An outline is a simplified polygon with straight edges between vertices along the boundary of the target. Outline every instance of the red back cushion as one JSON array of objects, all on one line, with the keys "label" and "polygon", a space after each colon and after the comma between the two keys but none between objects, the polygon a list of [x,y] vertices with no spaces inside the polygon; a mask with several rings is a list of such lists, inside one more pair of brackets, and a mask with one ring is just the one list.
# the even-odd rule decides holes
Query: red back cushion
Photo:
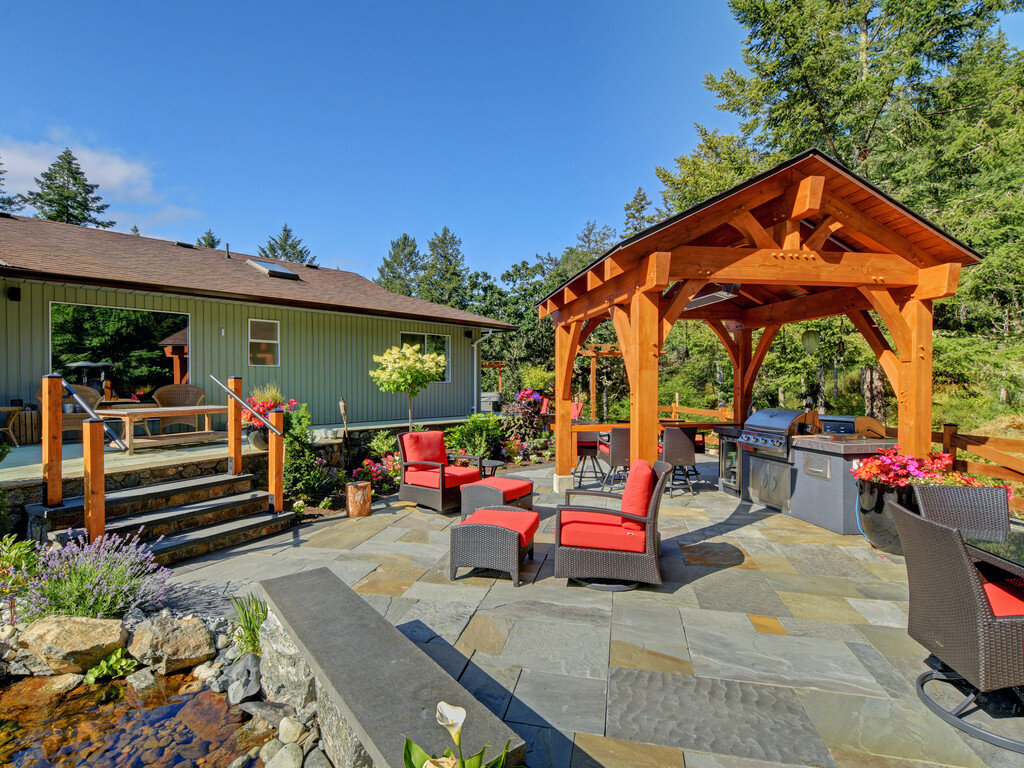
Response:
[{"label": "red back cushion", "polygon": [[[654,472],[649,462],[638,459],[632,462],[622,496],[621,511],[627,513],[646,517],[653,492],[655,480]],[[642,530],[642,526],[635,521],[623,520],[623,527],[632,530]]]},{"label": "red back cushion", "polygon": [[[447,466],[447,459],[443,431],[424,431],[407,433],[400,436],[405,454],[405,460],[410,463],[420,461],[438,462]],[[427,465],[408,467],[415,470],[432,468]]]},{"label": "red back cushion", "polygon": [[985,582],[983,586],[994,615],[998,617],[1024,615],[1024,596],[1018,588],[1007,582]]}]

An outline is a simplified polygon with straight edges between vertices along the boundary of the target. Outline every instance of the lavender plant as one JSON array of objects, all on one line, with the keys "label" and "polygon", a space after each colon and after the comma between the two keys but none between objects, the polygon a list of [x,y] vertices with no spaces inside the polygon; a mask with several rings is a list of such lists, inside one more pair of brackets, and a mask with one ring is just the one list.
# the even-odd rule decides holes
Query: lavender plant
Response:
[{"label": "lavender plant", "polygon": [[41,551],[34,577],[29,583],[26,595],[26,618],[30,620],[47,615],[68,615],[98,618],[121,618],[129,609],[159,602],[169,592],[171,571],[157,564],[147,546],[136,533],[123,538],[113,533],[88,543],[84,537],[72,538],[62,547]]}]

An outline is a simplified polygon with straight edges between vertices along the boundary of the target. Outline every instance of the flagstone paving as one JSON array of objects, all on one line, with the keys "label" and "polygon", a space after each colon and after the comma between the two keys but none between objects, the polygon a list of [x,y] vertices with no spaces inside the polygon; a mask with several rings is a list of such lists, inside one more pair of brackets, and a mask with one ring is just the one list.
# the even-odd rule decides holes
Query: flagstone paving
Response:
[{"label": "flagstone paving", "polygon": [[[523,587],[513,588],[507,575],[462,569],[455,583],[448,578],[448,519],[392,499],[377,504],[371,517],[322,522],[176,566],[174,581],[188,588],[183,604],[232,613],[226,594],[255,589],[258,580],[326,565],[527,741],[529,768],[646,768],[778,768],[783,765],[840,768],[1019,766],[1018,756],[979,742],[949,727],[925,709],[914,692],[914,680],[926,667],[927,653],[906,634],[908,595],[903,560],[871,549],[860,536],[843,536],[732,498],[705,481],[696,496],[681,493],[664,501],[661,518],[663,585],[616,593],[591,590],[553,576],[554,513],[550,469],[517,469],[534,479],[542,522],[536,538],[535,559],[526,564]],[[715,479],[714,459],[710,457],[699,465],[706,480]]]}]

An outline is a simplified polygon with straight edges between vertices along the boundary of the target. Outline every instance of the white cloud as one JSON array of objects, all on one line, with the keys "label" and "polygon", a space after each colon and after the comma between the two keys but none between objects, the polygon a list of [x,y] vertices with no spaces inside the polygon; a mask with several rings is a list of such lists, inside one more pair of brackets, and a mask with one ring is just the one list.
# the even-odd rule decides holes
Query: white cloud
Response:
[{"label": "white cloud", "polygon": [[129,210],[112,207],[105,212],[104,217],[116,221],[115,230],[127,232],[133,225],[138,227],[143,235],[163,237],[167,234],[156,234],[161,228],[182,223],[199,218],[201,214],[200,210],[170,204],[164,204],[150,210],[133,209]]}]

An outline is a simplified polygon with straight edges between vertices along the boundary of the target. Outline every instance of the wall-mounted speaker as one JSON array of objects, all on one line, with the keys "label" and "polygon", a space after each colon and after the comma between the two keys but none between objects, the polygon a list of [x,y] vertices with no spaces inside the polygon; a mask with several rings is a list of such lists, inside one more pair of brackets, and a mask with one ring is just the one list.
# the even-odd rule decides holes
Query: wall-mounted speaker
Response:
[{"label": "wall-mounted speaker", "polygon": [[19,302],[21,299],[21,290],[20,286],[9,286],[6,290],[6,295],[8,300],[14,302]]}]

